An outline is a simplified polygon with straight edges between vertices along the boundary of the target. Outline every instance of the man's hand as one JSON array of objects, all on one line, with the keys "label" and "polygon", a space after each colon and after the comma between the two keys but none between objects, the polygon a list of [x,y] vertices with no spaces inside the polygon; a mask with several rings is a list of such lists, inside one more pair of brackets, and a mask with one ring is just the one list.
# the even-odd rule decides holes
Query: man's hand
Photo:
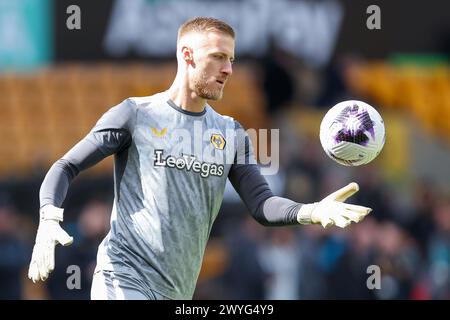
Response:
[{"label": "man's hand", "polygon": [[320,224],[325,228],[334,225],[343,228],[347,227],[352,222],[359,222],[368,214],[373,210],[371,208],[350,204],[344,203],[344,201],[358,191],[359,187],[357,183],[353,182],[329,195],[318,203],[306,204],[302,205],[297,216],[298,222],[302,224]]},{"label": "man's hand", "polygon": [[59,243],[65,246],[69,245],[73,242],[73,238],[70,236],[60,227],[59,222],[63,221],[63,209],[50,205],[45,205],[40,212],[40,221],[28,273],[28,276],[34,283],[40,280],[45,281],[48,277],[49,273],[54,270],[55,260],[55,246]]}]

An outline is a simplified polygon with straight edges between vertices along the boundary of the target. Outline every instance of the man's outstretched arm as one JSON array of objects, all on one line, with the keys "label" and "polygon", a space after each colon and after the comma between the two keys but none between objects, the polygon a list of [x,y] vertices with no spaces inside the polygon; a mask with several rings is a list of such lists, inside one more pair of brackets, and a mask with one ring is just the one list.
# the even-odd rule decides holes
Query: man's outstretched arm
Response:
[{"label": "man's outstretched arm", "polygon": [[128,147],[131,141],[130,122],[134,117],[134,107],[126,101],[113,108],[103,115],[91,132],[60,159],[54,163],[48,172],[41,186],[40,193],[40,219],[35,243],[29,268],[28,277],[34,282],[47,280],[49,274],[54,268],[54,251],[56,244],[70,245],[73,240],[58,224],[63,221],[63,210],[61,206],[66,196],[71,181],[82,171],[94,165],[108,156],[120,152]]},{"label": "man's outstretched arm", "polygon": [[334,192],[318,202],[305,204],[295,202],[291,200],[273,195],[267,183],[256,165],[242,165],[240,168],[234,169],[230,173],[229,177],[235,189],[238,193],[255,219],[260,223],[267,226],[276,226],[302,224],[320,224],[325,228],[334,225],[343,228],[347,227],[351,222],[359,222],[368,214],[373,210],[363,206],[344,203],[348,198],[359,190],[359,186],[354,182]]},{"label": "man's outstretched arm", "polygon": [[242,130],[240,124],[236,122],[236,129],[241,130],[239,134],[243,135],[243,139],[238,139],[242,144],[237,149],[241,156],[237,155],[234,163],[231,168],[228,176],[233,186],[244,202],[252,215],[258,222],[264,225],[271,226],[291,225],[300,224],[320,224],[324,227],[335,225],[343,228],[347,226],[352,222],[358,222],[362,220],[364,216],[371,212],[371,209],[366,207],[344,203],[345,200],[359,190],[359,186],[353,182],[331,194],[318,202],[307,204],[298,203],[282,197],[274,196],[269,187],[264,177],[260,172],[259,166],[255,163],[251,143],[248,137]]}]

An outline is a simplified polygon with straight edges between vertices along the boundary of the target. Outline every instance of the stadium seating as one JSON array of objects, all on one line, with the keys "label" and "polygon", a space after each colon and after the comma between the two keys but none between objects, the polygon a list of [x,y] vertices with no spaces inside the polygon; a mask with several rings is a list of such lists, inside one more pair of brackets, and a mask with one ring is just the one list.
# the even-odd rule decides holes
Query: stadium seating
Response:
[{"label": "stadium seating", "polygon": [[448,143],[450,140],[450,70],[445,63],[426,66],[415,64],[402,64],[398,65],[383,61],[368,62],[353,66],[349,75],[348,83],[351,90],[360,96],[367,99],[377,106],[387,109],[398,110],[405,114],[413,116],[423,127],[428,133],[445,139]]},{"label": "stadium seating", "polygon": [[[0,74],[0,132],[4,140],[0,153],[0,174],[5,175],[9,173],[28,175],[35,170],[46,170],[55,161],[62,156],[78,141],[85,136],[104,112],[127,97],[149,95],[168,89],[176,73],[176,64],[167,62],[155,64],[134,63],[118,64],[105,63],[85,64],[70,64],[58,65],[29,74]],[[233,116],[247,128],[260,128],[265,126],[265,107],[251,66],[242,66],[236,68],[232,79],[226,89],[223,101],[212,104],[218,112]],[[113,160],[109,159],[95,166],[91,171],[101,173],[111,169]]]}]

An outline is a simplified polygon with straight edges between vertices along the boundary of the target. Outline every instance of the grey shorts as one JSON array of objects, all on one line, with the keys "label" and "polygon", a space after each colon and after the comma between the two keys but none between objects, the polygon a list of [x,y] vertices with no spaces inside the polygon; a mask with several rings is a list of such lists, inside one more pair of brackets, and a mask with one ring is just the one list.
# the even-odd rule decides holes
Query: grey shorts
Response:
[{"label": "grey shorts", "polygon": [[168,298],[150,289],[143,289],[132,279],[123,274],[117,274],[112,271],[98,271],[94,273],[91,290],[91,299],[94,300],[167,300]]}]

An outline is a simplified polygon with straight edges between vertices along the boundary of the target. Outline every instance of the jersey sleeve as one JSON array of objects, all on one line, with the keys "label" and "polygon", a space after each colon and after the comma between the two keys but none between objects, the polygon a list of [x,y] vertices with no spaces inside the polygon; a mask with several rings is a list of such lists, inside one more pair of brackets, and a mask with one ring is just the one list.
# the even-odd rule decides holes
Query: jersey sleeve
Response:
[{"label": "jersey sleeve", "polygon": [[251,140],[239,123],[235,122],[236,135],[237,139],[236,150],[236,154],[233,165],[231,166],[228,178],[254,218],[260,223],[267,226],[292,225],[297,224],[297,214],[302,204],[300,204],[285,198],[274,196],[266,180],[262,174],[254,156],[254,150],[251,144]]},{"label": "jersey sleeve", "polygon": [[82,171],[89,168],[110,155],[121,152],[130,147],[137,109],[135,104],[132,100],[128,99],[108,110],[98,121],[91,131],[59,160],[54,163],[46,175],[40,189],[40,207],[50,204],[60,208],[66,196],[71,181]]}]

